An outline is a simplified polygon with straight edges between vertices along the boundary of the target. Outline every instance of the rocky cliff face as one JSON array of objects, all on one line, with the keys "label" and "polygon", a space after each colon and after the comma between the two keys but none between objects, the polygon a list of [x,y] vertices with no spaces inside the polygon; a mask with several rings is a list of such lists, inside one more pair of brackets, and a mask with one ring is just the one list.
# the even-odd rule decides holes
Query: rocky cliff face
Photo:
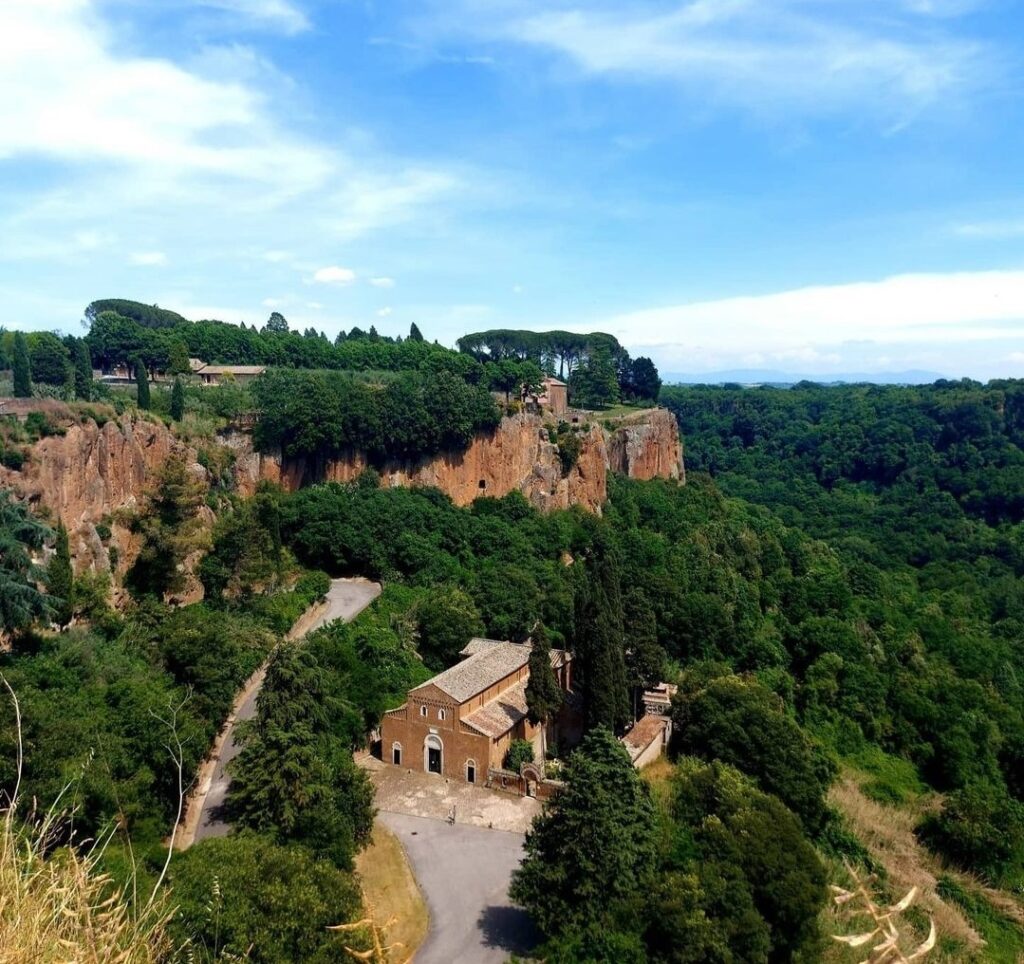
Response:
[{"label": "rocky cliff face", "polygon": [[646,480],[657,478],[685,480],[682,442],[675,417],[668,410],[654,409],[630,416],[618,423],[610,435],[608,446],[609,464],[612,471],[637,479]]},{"label": "rocky cliff face", "polygon": [[[123,572],[139,551],[134,538],[126,528],[111,523],[111,515],[119,510],[136,508],[159,468],[175,450],[185,452],[193,462],[196,454],[187,450],[163,424],[125,417],[108,421],[101,427],[91,420],[69,425],[64,435],[44,438],[33,445],[21,472],[0,468],[0,485],[10,487],[39,508],[46,509],[53,520],[61,519],[68,530],[76,571],[91,569],[106,571],[110,569],[110,548],[116,548],[117,569]],[[102,522],[112,530],[106,545],[95,527]]]},{"label": "rocky cliff face", "polygon": [[[493,435],[480,435],[465,452],[412,463],[389,463],[379,471],[385,486],[432,485],[447,493],[457,505],[466,505],[481,495],[500,497],[518,489],[543,512],[579,505],[598,513],[607,496],[607,472],[611,469],[638,479],[683,479],[682,447],[674,417],[661,409],[638,413],[609,432],[594,422],[578,427],[582,445],[578,462],[564,475],[557,446],[550,441],[544,420],[539,416],[522,414],[503,419]],[[358,453],[341,459],[282,459],[277,453],[255,453],[248,433],[234,432],[224,440],[236,453],[235,472],[239,492],[249,496],[261,480],[269,480],[292,492],[304,485],[325,481],[352,481],[367,467]]]}]

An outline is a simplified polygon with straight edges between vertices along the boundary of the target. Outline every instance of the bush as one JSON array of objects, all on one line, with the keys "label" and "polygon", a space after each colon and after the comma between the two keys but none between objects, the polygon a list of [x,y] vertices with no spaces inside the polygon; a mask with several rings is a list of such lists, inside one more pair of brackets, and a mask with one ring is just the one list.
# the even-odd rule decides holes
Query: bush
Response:
[{"label": "bush", "polygon": [[535,750],[533,744],[526,740],[513,740],[505,756],[504,763],[505,768],[516,773],[520,772],[523,765],[529,763],[533,763],[535,759]]},{"label": "bush", "polygon": [[[352,875],[325,861],[315,859],[304,847],[280,846],[254,835],[242,833],[219,839],[202,841],[176,857],[171,866],[171,883],[178,912],[172,923],[172,931],[181,941],[189,940],[199,962],[245,958],[261,964],[289,964],[300,961],[310,964],[332,964],[342,958],[342,938],[327,928],[357,919],[361,912],[360,890]],[[344,944],[356,944],[352,935],[345,935]]]},{"label": "bush", "polygon": [[21,449],[4,447],[0,452],[0,463],[5,467],[14,471],[20,471],[24,464],[25,460],[25,454]]}]

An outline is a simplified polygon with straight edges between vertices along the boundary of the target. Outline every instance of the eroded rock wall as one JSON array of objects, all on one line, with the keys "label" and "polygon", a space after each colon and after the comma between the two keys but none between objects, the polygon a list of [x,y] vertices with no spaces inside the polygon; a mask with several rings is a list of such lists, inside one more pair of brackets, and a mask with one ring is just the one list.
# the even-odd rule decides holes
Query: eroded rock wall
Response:
[{"label": "eroded rock wall", "polygon": [[[543,512],[579,505],[598,514],[607,496],[607,474],[610,469],[637,478],[683,479],[682,448],[674,417],[661,409],[638,413],[620,426],[606,432],[596,421],[579,426],[582,445],[578,462],[567,474],[563,474],[557,446],[551,442],[543,417],[525,414],[505,418],[492,435],[480,435],[464,453],[441,456],[415,463],[392,462],[379,469],[384,486],[426,485],[442,489],[457,505],[466,505],[481,495],[500,497],[518,489]],[[249,433],[232,432],[223,439],[236,453],[235,476],[240,493],[250,496],[262,479],[277,483],[289,491],[321,481],[353,481],[367,466],[360,454],[334,459],[282,459],[278,453],[255,453]]]}]

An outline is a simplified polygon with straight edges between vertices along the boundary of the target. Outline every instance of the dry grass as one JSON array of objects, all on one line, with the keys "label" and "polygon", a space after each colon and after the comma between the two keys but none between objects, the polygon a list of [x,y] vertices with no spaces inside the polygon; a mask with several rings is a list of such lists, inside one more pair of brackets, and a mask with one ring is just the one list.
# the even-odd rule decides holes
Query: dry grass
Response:
[{"label": "dry grass", "polygon": [[98,847],[83,856],[69,848],[48,859],[44,858],[46,826],[31,834],[18,833],[9,810],[3,815],[0,843],[0,964],[56,964],[61,961],[82,964],[152,964],[167,959],[172,947],[165,931],[166,910],[158,903],[136,917],[125,894],[114,886],[109,877],[97,871]]},{"label": "dry grass", "polygon": [[387,930],[387,942],[402,944],[391,956],[396,962],[409,960],[426,936],[428,925],[427,908],[400,844],[394,835],[378,823],[374,827],[371,844],[356,857],[356,868],[361,880],[364,903],[371,918],[380,924],[394,918],[394,922]]}]

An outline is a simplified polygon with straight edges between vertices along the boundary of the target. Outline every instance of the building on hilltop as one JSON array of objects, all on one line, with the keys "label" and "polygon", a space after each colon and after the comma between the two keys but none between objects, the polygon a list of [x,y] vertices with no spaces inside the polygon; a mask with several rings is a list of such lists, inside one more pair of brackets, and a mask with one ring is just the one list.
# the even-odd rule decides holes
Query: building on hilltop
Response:
[{"label": "building on hilltop", "polygon": [[[460,654],[464,657],[458,664],[409,691],[405,704],[384,714],[381,726],[381,751],[384,762],[471,783],[486,783],[489,771],[500,770],[513,739],[533,742],[539,756],[541,729],[528,721],[525,690],[529,676],[530,645],[474,637]],[[572,691],[572,657],[566,650],[551,650],[552,667],[563,691]]]},{"label": "building on hilltop", "polygon": [[526,408],[541,412],[545,411],[557,416],[565,414],[568,409],[568,387],[566,383],[556,378],[548,376],[541,383],[541,391],[537,394],[526,395],[525,391],[522,400]]},{"label": "building on hilltop", "polygon": [[266,371],[266,367],[257,365],[204,365],[197,369],[193,369],[192,373],[198,377],[201,385],[208,386],[218,385],[226,382],[245,383],[254,379]]}]

